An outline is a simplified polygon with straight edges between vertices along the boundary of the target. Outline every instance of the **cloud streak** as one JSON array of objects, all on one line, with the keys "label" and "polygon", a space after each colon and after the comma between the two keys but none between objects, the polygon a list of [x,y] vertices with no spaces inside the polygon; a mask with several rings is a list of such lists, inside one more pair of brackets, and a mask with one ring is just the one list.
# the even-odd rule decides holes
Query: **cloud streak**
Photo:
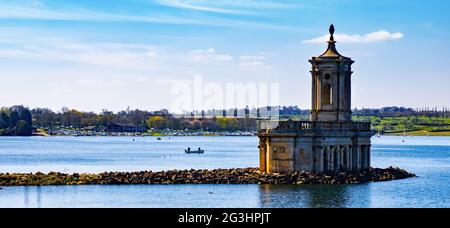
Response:
[{"label": "cloud streak", "polygon": [[[3,4],[0,8],[0,19],[27,20],[66,21],[93,22],[121,22],[142,23],[163,24],[186,25],[209,26],[240,28],[265,29],[292,30],[289,27],[273,24],[253,22],[248,19],[230,19],[207,14],[197,15],[187,15],[179,12],[171,13],[163,13],[165,12],[153,13],[132,12],[126,13],[106,12],[95,10],[91,10],[82,6],[74,7],[66,7],[58,9],[53,8],[44,4],[32,4],[27,5],[9,3],[11,4]],[[161,1],[160,5],[164,5],[177,8],[183,8],[200,11],[230,14],[252,14],[255,12],[236,9],[222,8],[191,4],[183,1]],[[219,1],[220,5],[228,5],[225,3]],[[149,9],[153,6],[148,5]]]},{"label": "cloud streak", "polygon": [[[73,39],[35,34],[31,30],[10,30],[6,33],[10,34],[4,39],[0,39],[0,59],[4,59],[17,60],[31,62],[38,62],[43,64],[56,62],[98,67],[102,69],[127,70],[139,72],[153,72],[166,71],[173,68],[173,65],[177,65],[181,68],[187,68],[191,67],[193,63],[198,67],[206,68],[219,65],[237,69],[240,67],[251,69],[268,69],[266,62],[266,55],[262,54],[244,55],[240,56],[218,51],[214,48],[198,49],[185,52],[185,51],[168,50],[164,47],[148,45],[127,43],[99,43]],[[28,34],[27,39],[21,40],[25,35],[24,33]],[[85,85],[94,83],[83,82],[84,86]],[[12,35],[15,31],[16,36]]]},{"label": "cloud streak", "polygon": [[270,69],[270,68],[266,63],[266,56],[264,55],[259,54],[257,55],[244,55],[240,56],[240,62],[239,64],[241,67],[253,69]]},{"label": "cloud streak", "polygon": [[160,3],[158,4],[175,8],[179,8],[192,10],[210,12],[214,13],[233,14],[242,14],[242,15],[246,14],[250,14],[252,13],[248,11],[238,10],[228,9],[215,7],[205,6],[192,4],[190,1],[174,0],[161,0],[156,2]]},{"label": "cloud streak", "polygon": [[[403,38],[404,36],[403,34],[398,32],[396,33],[391,33],[383,30],[381,31],[374,32],[370,33],[367,33],[362,35],[358,34],[351,35],[345,34],[335,34],[334,36],[336,41],[343,43],[364,43],[379,42],[384,41],[397,40]],[[322,44],[326,42],[329,38],[329,34],[323,36],[303,41],[303,43],[312,44]]]},{"label": "cloud streak", "polygon": [[123,84],[120,80],[104,81],[95,80],[89,79],[82,79],[75,81],[75,84],[89,88],[98,88],[96,89],[105,88],[111,88],[120,86]]},{"label": "cloud streak", "polygon": [[219,62],[228,62],[233,60],[234,59],[231,55],[227,54],[217,53],[217,51],[213,48],[208,48],[210,49],[202,50],[204,49],[189,51],[188,56],[188,61],[193,62],[210,62],[214,61]]},{"label": "cloud streak", "polygon": [[7,43],[0,42],[0,58],[40,61],[61,61],[89,65],[128,69],[149,69],[157,67],[157,63],[159,62],[160,56],[155,47],[151,46],[115,43],[89,43],[57,37],[40,37],[33,40],[28,40],[23,42]]},{"label": "cloud streak", "polygon": [[216,0],[212,1],[208,0],[157,0],[156,3],[165,6],[176,8],[199,11],[203,11],[213,13],[229,14],[246,15],[255,15],[259,13],[257,12],[263,10],[286,9],[291,9],[300,6],[298,3],[289,3],[285,2],[281,3],[279,1],[257,0],[259,1],[251,0]]},{"label": "cloud streak", "polygon": [[43,20],[68,21],[109,21],[132,22],[152,23],[173,24],[209,24],[209,22],[181,17],[166,15],[165,14],[161,15],[148,16],[148,15],[143,16],[108,13],[90,10],[83,8],[62,9],[56,10],[41,6],[33,6],[33,7],[18,5],[14,5],[3,5],[0,9],[0,18],[5,19]]}]

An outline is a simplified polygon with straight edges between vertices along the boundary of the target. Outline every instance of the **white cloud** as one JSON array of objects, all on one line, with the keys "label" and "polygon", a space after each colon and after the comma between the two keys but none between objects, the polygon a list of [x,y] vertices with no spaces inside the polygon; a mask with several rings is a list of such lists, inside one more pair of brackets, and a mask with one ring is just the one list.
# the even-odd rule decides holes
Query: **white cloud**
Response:
[{"label": "white cloud", "polygon": [[0,9],[0,18],[11,19],[21,19],[44,20],[73,21],[109,21],[134,22],[151,23],[174,24],[212,24],[212,23],[205,21],[170,15],[139,15],[119,14],[94,11],[83,8],[59,9],[57,10],[46,7],[43,5],[39,4],[31,6],[27,6],[11,4],[4,4]]},{"label": "white cloud", "polygon": [[84,86],[89,88],[93,88],[100,89],[116,87],[122,85],[122,82],[118,80],[108,81],[102,81],[87,79],[80,79],[82,80],[77,80],[75,83],[78,85]]},{"label": "white cloud", "polygon": [[[334,35],[335,39],[337,42],[346,43],[364,43],[375,42],[393,40],[397,40],[403,38],[403,34],[398,32],[396,33],[392,33],[385,31],[381,30],[383,31],[379,31],[365,34],[361,35],[357,34],[352,35],[344,34],[336,34]],[[329,35],[326,35],[312,39],[303,41],[303,43],[320,43],[320,44],[324,43],[329,40]]]},{"label": "white cloud", "polygon": [[234,59],[231,55],[227,54],[217,53],[217,51],[213,48],[208,48],[210,49],[202,50],[204,49],[189,51],[188,54],[188,58],[187,56],[188,61],[195,62],[201,62],[220,61],[231,61]]},{"label": "white cloud", "polygon": [[266,60],[266,56],[264,55],[243,55],[241,56],[240,57],[240,64],[238,64],[242,67],[256,69],[269,69],[265,62]]},{"label": "white cloud", "polygon": [[166,6],[177,8],[192,10],[226,14],[231,14],[248,15],[257,14],[259,10],[290,9],[295,7],[302,6],[300,4],[266,0],[213,0],[215,1],[207,0],[157,0],[156,3]]},{"label": "white cloud", "polygon": [[156,2],[158,2],[162,5],[170,6],[171,7],[187,9],[194,10],[210,12],[216,13],[233,14],[250,14],[250,12],[244,12],[246,11],[228,9],[215,7],[206,6],[198,5],[193,4],[191,1],[175,0],[160,0]]},{"label": "white cloud", "polygon": [[54,96],[58,96],[67,95],[73,93],[73,90],[72,89],[64,88],[53,88],[55,89],[50,89],[46,90],[47,94]]},{"label": "white cloud", "polygon": [[[157,13],[147,14],[130,12],[128,13],[106,12],[79,7],[54,9],[43,4],[22,4],[6,3],[1,5],[0,10],[0,19],[35,20],[73,21],[90,22],[90,21],[113,22],[134,22],[145,23],[168,24],[193,25],[200,25],[226,27],[251,28],[254,29],[273,29],[292,30],[293,28],[286,26],[254,22],[246,20],[229,19],[225,18],[200,15],[178,15],[175,13]],[[224,9],[187,3],[180,1],[160,1],[160,4],[180,8],[190,8],[194,10],[201,10],[203,11],[242,14],[253,14],[253,12],[240,10],[238,6],[236,9]],[[210,4],[207,2],[202,0],[202,4]],[[222,5],[227,5],[226,1],[219,4]]]},{"label": "white cloud", "polygon": [[200,66],[206,68],[220,64],[231,68],[235,67],[264,68],[268,67],[265,65],[266,53],[257,53],[252,55],[234,56],[231,54],[220,52],[213,48],[193,50],[187,52],[179,52],[176,50],[169,50],[165,47],[127,43],[99,43],[53,36],[44,34],[34,33],[30,30],[7,30],[5,40],[0,35],[0,59],[5,59],[18,60],[43,64],[48,64],[63,63],[84,65],[88,67],[96,66],[100,69],[111,70],[130,70],[142,72],[162,72],[167,73],[172,72],[174,65],[187,67],[189,64],[196,63],[203,64]]},{"label": "white cloud", "polygon": [[144,45],[139,45],[115,43],[89,43],[73,40],[55,37],[37,37],[34,39],[21,41],[3,43],[0,39],[0,44],[6,44],[6,46],[0,46],[0,58],[28,60],[43,61],[62,61],[83,64],[115,68],[136,69],[147,69],[156,67],[161,55],[156,51],[156,47]]}]

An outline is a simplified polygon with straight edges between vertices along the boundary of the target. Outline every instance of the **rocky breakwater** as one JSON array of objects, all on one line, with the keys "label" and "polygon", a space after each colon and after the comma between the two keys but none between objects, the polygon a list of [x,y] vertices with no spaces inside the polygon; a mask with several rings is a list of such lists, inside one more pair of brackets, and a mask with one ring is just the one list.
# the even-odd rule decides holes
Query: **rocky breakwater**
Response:
[{"label": "rocky breakwater", "polygon": [[0,174],[0,186],[29,186],[52,185],[114,185],[137,184],[295,184],[352,184],[394,180],[408,178],[417,176],[401,169],[392,167],[385,169],[373,168],[369,170],[355,173],[328,173],[320,174],[304,172],[298,172],[275,174],[260,173],[257,168],[235,169],[197,170],[177,170],[157,172],[148,171],[136,172],[109,172],[97,174],[66,174],[53,172],[46,174],[42,173],[28,174]]}]

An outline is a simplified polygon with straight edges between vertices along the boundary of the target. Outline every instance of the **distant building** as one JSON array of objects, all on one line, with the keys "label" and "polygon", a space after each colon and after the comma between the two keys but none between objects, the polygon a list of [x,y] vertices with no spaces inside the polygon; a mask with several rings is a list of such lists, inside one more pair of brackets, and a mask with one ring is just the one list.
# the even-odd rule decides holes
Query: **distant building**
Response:
[{"label": "distant building", "polygon": [[339,54],[335,47],[334,32],[334,26],[330,25],[330,37],[327,50],[321,55],[313,58],[309,61],[312,65],[312,107],[309,121],[261,121],[259,125],[260,170],[264,172],[280,172],[303,171],[320,173],[329,171],[334,172],[346,171],[347,172],[370,169],[370,154],[372,130],[369,122],[352,122],[351,117],[351,77],[352,73],[351,66],[354,61]]},{"label": "distant building", "polygon": [[84,127],[83,130],[86,131],[99,131],[98,127],[96,126],[86,126],[88,127]]},{"label": "distant building", "polygon": [[113,124],[109,126],[108,125],[107,131],[110,132],[121,132],[138,133],[142,133],[147,131],[146,127],[133,125],[129,124]]}]

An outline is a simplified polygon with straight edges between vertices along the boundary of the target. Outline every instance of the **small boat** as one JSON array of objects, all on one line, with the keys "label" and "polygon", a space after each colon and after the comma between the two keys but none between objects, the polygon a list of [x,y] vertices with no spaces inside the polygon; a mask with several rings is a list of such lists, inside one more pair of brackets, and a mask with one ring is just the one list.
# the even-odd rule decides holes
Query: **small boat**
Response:
[{"label": "small boat", "polygon": [[158,137],[157,139],[158,141],[162,140],[162,138]]},{"label": "small boat", "polygon": [[206,151],[201,149],[202,148],[197,148],[199,149],[195,151],[190,149],[191,148],[189,148],[185,150],[185,153],[188,154],[202,154]]}]

